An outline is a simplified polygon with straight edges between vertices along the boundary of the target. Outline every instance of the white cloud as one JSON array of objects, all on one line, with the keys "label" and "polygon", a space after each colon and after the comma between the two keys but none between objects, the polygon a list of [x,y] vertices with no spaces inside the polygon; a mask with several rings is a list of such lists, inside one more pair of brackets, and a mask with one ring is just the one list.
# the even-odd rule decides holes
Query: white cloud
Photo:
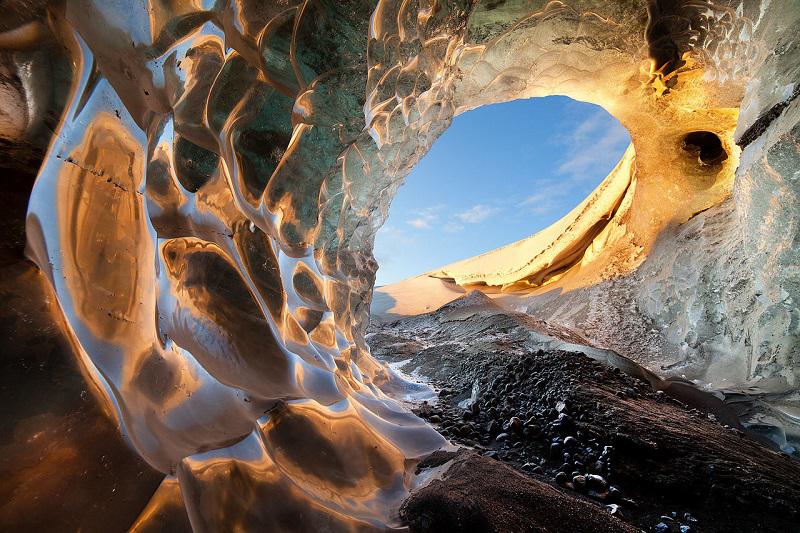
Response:
[{"label": "white cloud", "polygon": [[464,226],[455,222],[449,222],[444,225],[444,231],[448,233],[457,233],[463,230]]},{"label": "white cloud", "polygon": [[464,223],[475,224],[483,221],[493,214],[499,211],[499,208],[489,206],[482,204],[478,204],[473,206],[469,209],[455,215],[457,219]]},{"label": "white cloud", "polygon": [[418,217],[407,221],[408,224],[418,229],[426,229],[430,227],[431,218]]},{"label": "white cloud", "polygon": [[558,180],[548,180],[537,184],[537,189],[535,193],[528,196],[518,204],[518,207],[528,215],[533,215],[539,217],[550,217],[558,214],[564,210],[571,201],[569,197],[573,192],[573,188],[567,179],[560,179]]},{"label": "white cloud", "polygon": [[575,124],[572,130],[568,135],[557,138],[556,143],[563,148],[562,163],[556,167],[556,177],[545,180],[536,180],[534,192],[518,203],[518,208],[526,213],[544,217],[559,216],[565,213],[575,205],[577,191],[586,191],[606,175],[619,160],[619,154],[623,152],[631,141],[626,129],[602,109],[598,109]]},{"label": "white cloud", "polygon": [[411,214],[415,217],[406,221],[406,223],[417,229],[429,229],[438,221],[440,212],[446,207],[443,203],[437,205],[428,207],[417,210]]},{"label": "white cloud", "polygon": [[579,124],[575,128],[569,137],[572,140],[576,142],[584,142],[594,137],[598,130],[604,129],[609,123],[613,123],[605,113],[601,111],[595,111]]},{"label": "white cloud", "polygon": [[402,229],[390,224],[386,224],[379,229],[378,235],[388,237],[390,237],[393,242],[409,243],[415,241]]},{"label": "white cloud", "polygon": [[551,180],[541,180],[537,185],[537,192],[527,197],[519,203],[519,207],[536,207],[544,203],[552,203],[553,199],[566,196],[571,192],[564,180],[555,181]]},{"label": "white cloud", "polygon": [[611,169],[618,160],[618,154],[624,150],[630,142],[630,138],[626,129],[614,119],[601,110],[597,110],[576,126],[570,135],[562,139],[560,143],[568,146],[565,160],[557,169],[558,173],[567,176],[575,181],[591,180],[598,179],[597,172],[604,173]]}]

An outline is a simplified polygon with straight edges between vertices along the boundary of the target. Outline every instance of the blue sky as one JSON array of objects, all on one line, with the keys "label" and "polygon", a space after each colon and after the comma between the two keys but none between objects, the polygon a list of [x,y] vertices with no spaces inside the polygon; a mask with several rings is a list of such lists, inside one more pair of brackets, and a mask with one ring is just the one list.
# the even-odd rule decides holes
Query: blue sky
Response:
[{"label": "blue sky", "polygon": [[546,97],[485,106],[458,116],[406,179],[391,205],[388,219],[377,235],[374,254],[380,266],[377,275],[377,285],[392,283],[458,260],[470,257],[531,235],[562,217],[589,194],[618,162],[630,141],[628,133],[616,120],[598,106],[577,102],[565,97]]}]

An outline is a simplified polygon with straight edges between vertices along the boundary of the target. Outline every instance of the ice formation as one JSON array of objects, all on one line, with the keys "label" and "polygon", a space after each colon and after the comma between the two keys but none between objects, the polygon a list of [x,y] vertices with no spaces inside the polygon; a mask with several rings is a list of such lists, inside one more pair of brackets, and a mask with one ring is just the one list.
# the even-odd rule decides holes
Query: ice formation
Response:
[{"label": "ice formation", "polygon": [[[2,85],[2,136],[21,142],[39,135],[46,114],[61,116],[32,194],[27,225],[28,253],[51,282],[76,354],[132,447],[167,478],[136,526],[144,526],[156,507],[182,500],[196,529],[366,529],[396,525],[396,509],[414,483],[414,460],[446,444],[444,439],[388,395],[409,394],[410,387],[371,357],[364,339],[375,269],[371,246],[398,185],[456,114],[492,102],[557,94],[601,105],[629,129],[634,144],[600,188],[553,229],[490,255],[445,268],[438,275],[458,282],[532,291],[555,287],[608,307],[608,317],[582,320],[602,340],[627,337],[643,321],[663,329],[664,346],[684,347],[713,381],[718,371],[734,384],[769,383],[771,392],[793,393],[798,379],[798,154],[799,9],[792,0],[607,2],[420,0],[188,0],[184,1],[64,0],[30,12],[21,7],[0,39],[4,60],[23,82],[20,88]],[[622,281],[623,298],[605,298],[605,286]]]}]

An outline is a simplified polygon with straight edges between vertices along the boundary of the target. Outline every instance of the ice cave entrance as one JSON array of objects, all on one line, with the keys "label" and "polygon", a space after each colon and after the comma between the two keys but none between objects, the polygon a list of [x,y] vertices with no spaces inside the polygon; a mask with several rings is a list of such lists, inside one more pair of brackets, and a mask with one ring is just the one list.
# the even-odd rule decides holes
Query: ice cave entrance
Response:
[{"label": "ice cave entrance", "polygon": [[628,131],[601,107],[562,96],[551,96],[484,106],[459,115],[407,177],[392,203],[388,219],[376,236],[375,256],[379,265],[376,286],[388,285],[462,259],[468,258],[530,236],[557,221],[589,195],[617,164],[631,141]]}]

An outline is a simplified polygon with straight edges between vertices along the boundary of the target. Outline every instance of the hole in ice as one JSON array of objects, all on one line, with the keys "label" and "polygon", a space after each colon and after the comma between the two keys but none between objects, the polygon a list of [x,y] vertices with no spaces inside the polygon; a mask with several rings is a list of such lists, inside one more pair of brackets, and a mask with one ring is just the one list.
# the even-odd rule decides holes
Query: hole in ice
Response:
[{"label": "hole in ice", "polygon": [[708,165],[715,165],[727,159],[727,153],[724,148],[720,139],[716,134],[706,131],[696,131],[688,134],[684,137],[682,144],[682,148],[689,153],[698,157],[701,164]]},{"label": "hole in ice", "polygon": [[376,285],[390,284],[493,249],[527,237],[547,227],[568,213],[591,193],[621,159],[630,142],[628,131],[601,107],[560,96],[553,96],[483,106],[458,116],[411,172],[393,200],[387,221],[376,236],[375,256],[379,266]]}]

